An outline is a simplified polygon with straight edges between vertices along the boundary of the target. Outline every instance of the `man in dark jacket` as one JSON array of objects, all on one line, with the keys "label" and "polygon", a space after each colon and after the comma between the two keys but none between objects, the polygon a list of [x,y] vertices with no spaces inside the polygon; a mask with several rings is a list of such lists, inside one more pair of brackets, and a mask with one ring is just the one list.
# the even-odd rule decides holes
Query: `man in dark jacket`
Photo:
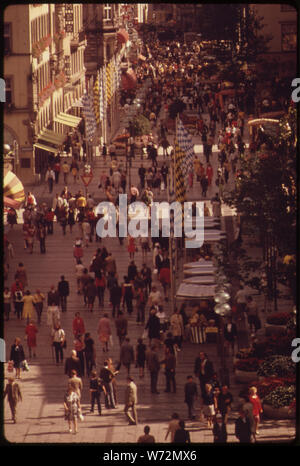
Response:
[{"label": "man in dark jacket", "polygon": [[165,359],[161,363],[165,365],[166,387],[165,392],[171,392],[171,385],[172,387],[173,393],[176,393],[176,381],[175,377],[176,365],[176,358],[169,347],[166,347],[165,354]]},{"label": "man in dark jacket", "polygon": [[212,362],[208,359],[208,357],[205,352],[200,352],[199,357],[196,358],[194,366],[194,373],[199,379],[202,397],[204,396],[206,391],[205,389],[205,385],[210,382],[213,376],[214,372],[213,366]]},{"label": "man in dark jacket", "polygon": [[120,352],[120,364],[122,364],[126,367],[128,377],[130,374],[130,367],[132,363],[134,363],[135,358],[134,357],[134,351],[133,347],[130,342],[130,338],[126,337],[124,342],[121,347]]},{"label": "man in dark jacket", "polygon": [[58,284],[58,289],[59,299],[62,311],[62,312],[66,312],[67,308],[67,298],[69,295],[69,285],[68,281],[66,281],[64,276],[63,275],[59,278],[61,278],[61,280]]},{"label": "man in dark jacket", "polygon": [[197,398],[198,394],[197,390],[197,386],[193,379],[192,375],[187,376],[187,382],[185,385],[185,403],[186,403],[188,407],[188,411],[189,419],[193,420],[195,417],[194,403]]},{"label": "man in dark jacket", "polygon": [[50,306],[59,306],[60,297],[58,291],[56,290],[55,289],[54,285],[52,285],[50,291],[48,292],[47,301],[47,305]]},{"label": "man in dark jacket", "polygon": [[120,347],[124,341],[127,334],[128,324],[128,322],[122,311],[120,311],[118,316],[116,320],[115,319],[116,332],[119,339]]},{"label": "man in dark jacket", "polygon": [[251,427],[249,418],[246,415],[246,414],[241,407],[239,410],[239,416],[235,422],[235,435],[241,443],[250,443],[251,441]]},{"label": "man in dark jacket", "polygon": [[148,369],[150,373],[151,383],[151,393],[155,394],[159,394],[158,390],[157,389],[158,376],[160,368],[160,364],[157,352],[157,348],[154,344],[146,355],[146,360]]}]

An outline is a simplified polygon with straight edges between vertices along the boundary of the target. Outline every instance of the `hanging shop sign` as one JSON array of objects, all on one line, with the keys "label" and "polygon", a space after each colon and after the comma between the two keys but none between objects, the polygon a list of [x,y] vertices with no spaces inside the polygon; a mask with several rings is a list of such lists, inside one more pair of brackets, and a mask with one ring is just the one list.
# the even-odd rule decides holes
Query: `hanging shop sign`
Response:
[{"label": "hanging shop sign", "polygon": [[65,31],[68,33],[73,33],[74,31],[74,21],[73,4],[65,4]]}]

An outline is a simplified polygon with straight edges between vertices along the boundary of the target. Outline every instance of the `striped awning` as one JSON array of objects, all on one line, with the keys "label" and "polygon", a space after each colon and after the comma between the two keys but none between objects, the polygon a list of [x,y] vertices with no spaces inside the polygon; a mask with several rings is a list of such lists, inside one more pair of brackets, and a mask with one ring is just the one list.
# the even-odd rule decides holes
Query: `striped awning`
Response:
[{"label": "striped awning", "polygon": [[57,146],[61,146],[64,142],[66,136],[64,135],[58,134],[53,131],[46,129],[45,129],[38,135],[38,139],[43,141],[48,142]]},{"label": "striped awning", "polygon": [[19,208],[22,203],[25,199],[25,194],[24,187],[22,183],[16,175],[13,172],[9,171],[4,175],[3,186],[3,192],[4,206],[7,207]]},{"label": "striped awning", "polygon": [[81,120],[81,118],[76,116],[67,114],[63,112],[62,112],[54,118],[54,121],[74,128],[77,127]]}]

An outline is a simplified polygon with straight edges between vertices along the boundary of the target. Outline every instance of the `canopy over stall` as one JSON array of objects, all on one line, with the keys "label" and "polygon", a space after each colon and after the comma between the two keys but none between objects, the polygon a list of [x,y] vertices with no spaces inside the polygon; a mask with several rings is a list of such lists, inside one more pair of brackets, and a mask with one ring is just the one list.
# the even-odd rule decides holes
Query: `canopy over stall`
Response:
[{"label": "canopy over stall", "polygon": [[186,299],[191,300],[195,300],[212,298],[215,294],[215,289],[216,285],[215,284],[211,285],[204,285],[185,283],[181,283],[177,291],[176,295],[176,299],[184,300]]}]

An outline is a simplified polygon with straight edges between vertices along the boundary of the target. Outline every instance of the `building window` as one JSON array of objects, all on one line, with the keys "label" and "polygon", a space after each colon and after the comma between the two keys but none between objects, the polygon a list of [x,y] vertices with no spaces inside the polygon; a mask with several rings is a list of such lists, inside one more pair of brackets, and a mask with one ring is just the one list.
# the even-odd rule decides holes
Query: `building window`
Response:
[{"label": "building window", "polygon": [[30,168],[31,166],[31,162],[30,158],[21,158],[20,160],[20,164],[21,168]]},{"label": "building window", "polygon": [[11,31],[11,23],[4,23],[4,30],[3,34],[4,40],[4,53],[7,54],[11,52],[12,50]]},{"label": "building window", "polygon": [[284,23],[282,24],[281,25],[281,35],[282,51],[285,52],[295,52],[297,49],[297,24],[295,23]]},{"label": "building window", "polygon": [[103,11],[103,21],[108,21],[112,19],[112,11],[111,4],[104,4]]},{"label": "building window", "polygon": [[12,89],[13,85],[12,82],[12,78],[10,77],[5,77],[5,102],[10,105],[11,104],[13,103],[13,93]]},{"label": "building window", "polygon": [[292,11],[296,13],[296,10],[294,6],[286,4],[281,4],[281,12],[290,12]]}]

